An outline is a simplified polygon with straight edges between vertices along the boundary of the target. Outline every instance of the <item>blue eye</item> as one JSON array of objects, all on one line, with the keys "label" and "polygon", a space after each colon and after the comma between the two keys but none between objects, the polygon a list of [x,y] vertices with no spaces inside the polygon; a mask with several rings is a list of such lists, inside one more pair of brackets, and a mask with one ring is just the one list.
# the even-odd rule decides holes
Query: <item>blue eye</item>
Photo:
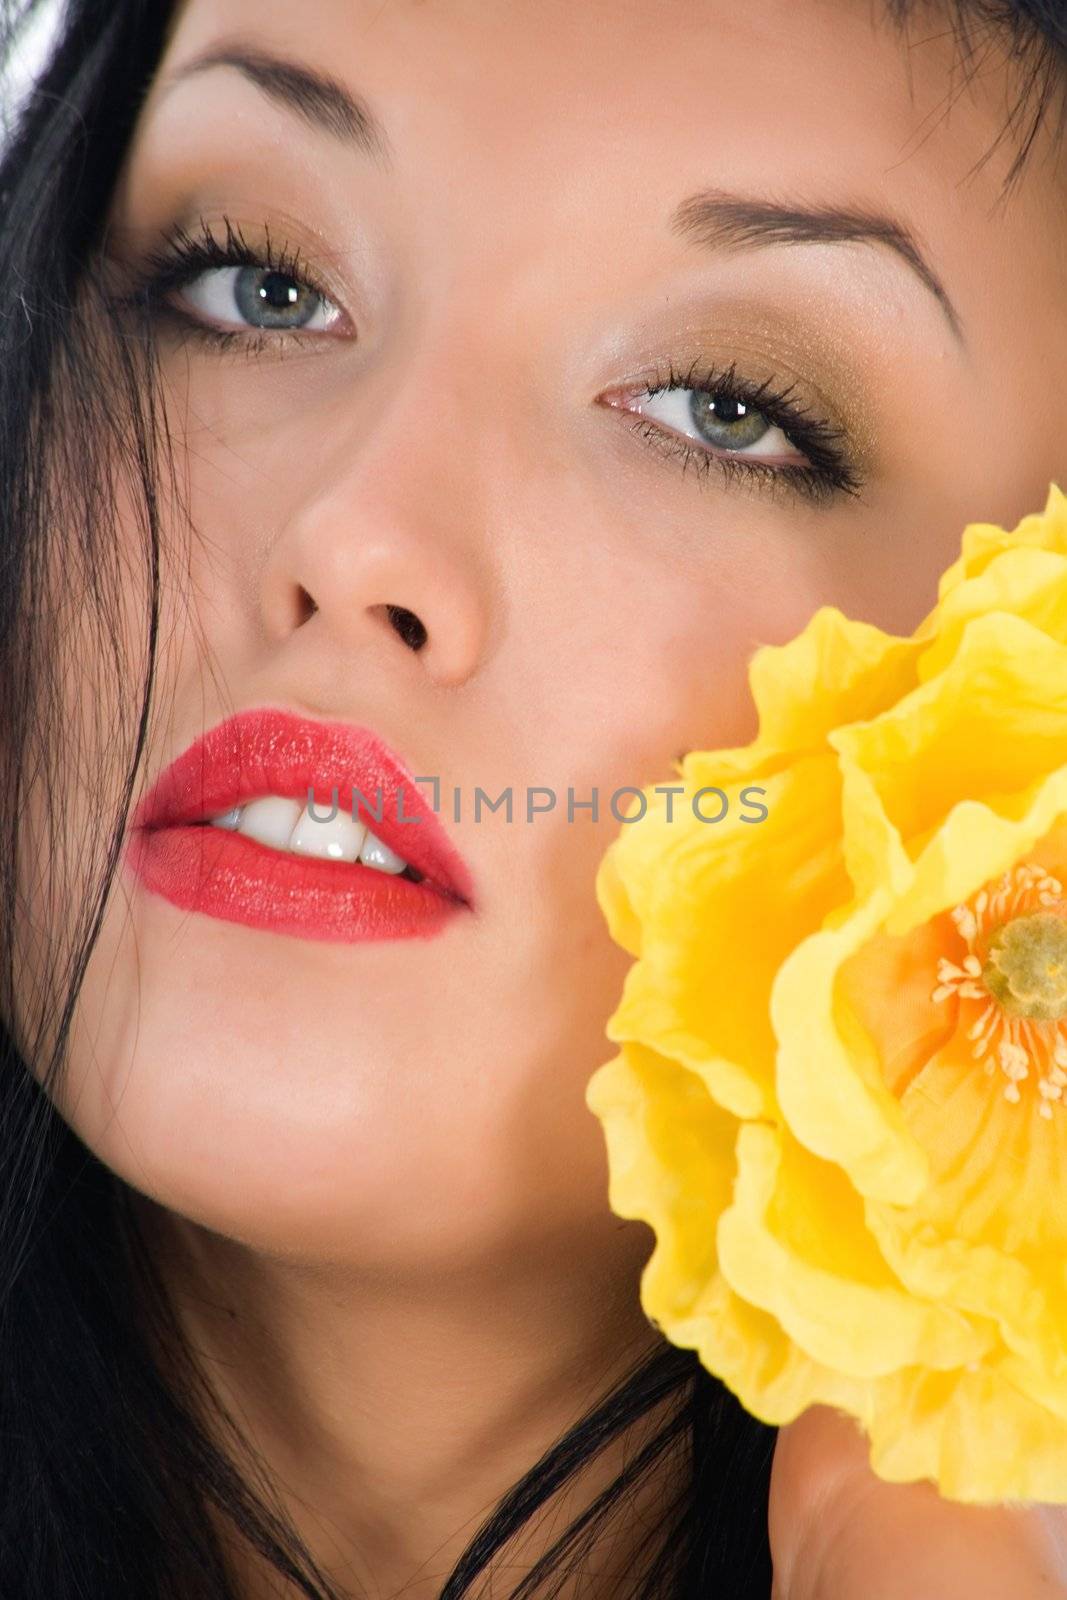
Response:
[{"label": "blue eye", "polygon": [[196,235],[180,224],[164,230],[161,245],[148,251],[142,264],[135,271],[130,290],[117,304],[139,309],[153,321],[179,325],[184,335],[221,347],[241,345],[250,356],[284,344],[284,336],[336,332],[350,337],[354,331],[345,313],[323,289],[297,249],[275,244],[266,225],[262,244],[250,242],[229,219],[222,219],[226,237],[218,237],[209,222],[202,218]]},{"label": "blue eye", "polygon": [[328,331],[341,317],[340,311],[315,289],[286,272],[264,265],[210,267],[175,291],[175,296],[216,325],[240,329],[295,331]]}]

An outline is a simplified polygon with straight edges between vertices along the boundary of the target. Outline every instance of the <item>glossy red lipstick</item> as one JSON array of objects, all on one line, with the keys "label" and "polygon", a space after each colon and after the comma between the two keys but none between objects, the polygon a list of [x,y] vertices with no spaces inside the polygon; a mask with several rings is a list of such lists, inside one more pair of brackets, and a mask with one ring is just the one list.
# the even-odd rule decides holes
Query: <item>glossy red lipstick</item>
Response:
[{"label": "glossy red lipstick", "polygon": [[[280,709],[258,708],[233,716],[210,730],[169,765],[135,810],[125,852],[126,864],[144,886],[181,909],[304,939],[349,942],[433,936],[473,903],[470,874],[408,769],[371,731],[338,722],[319,722]],[[265,845],[238,832],[209,825],[209,820],[249,801],[270,795],[307,802],[311,791],[318,811],[326,817],[335,799],[340,811],[352,814],[412,868],[419,881],[356,863],[303,856]]]}]

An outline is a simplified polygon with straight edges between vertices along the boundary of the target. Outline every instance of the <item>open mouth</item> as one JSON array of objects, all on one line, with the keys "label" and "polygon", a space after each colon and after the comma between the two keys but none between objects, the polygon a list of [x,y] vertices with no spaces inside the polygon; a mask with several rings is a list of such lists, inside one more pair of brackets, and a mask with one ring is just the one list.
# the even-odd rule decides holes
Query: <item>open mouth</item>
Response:
[{"label": "open mouth", "polygon": [[126,860],[146,888],[183,910],[303,938],[349,942],[433,936],[472,905],[471,875],[418,786],[399,758],[370,730],[336,722],[324,723],[275,706],[247,710],[210,729],[168,766],[135,811]]},{"label": "open mouth", "polygon": [[361,864],[373,870],[420,882],[425,876],[382,841],[367,825],[335,806],[335,816],[320,807],[302,806],[298,800],[268,794],[213,817],[201,819],[201,825],[209,825],[235,832],[281,852],[319,859]]}]

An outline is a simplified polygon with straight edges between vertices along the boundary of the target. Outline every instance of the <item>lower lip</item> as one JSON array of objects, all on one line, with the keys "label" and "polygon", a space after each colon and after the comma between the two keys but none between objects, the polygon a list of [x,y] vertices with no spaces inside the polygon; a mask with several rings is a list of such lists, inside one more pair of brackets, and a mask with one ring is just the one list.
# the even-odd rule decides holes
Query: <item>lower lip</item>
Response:
[{"label": "lower lip", "polygon": [[141,884],[179,908],[255,928],[311,940],[349,943],[434,936],[463,906],[426,884],[357,864],[300,856],[272,848],[232,830],[202,824],[133,831],[128,840],[124,859]]}]

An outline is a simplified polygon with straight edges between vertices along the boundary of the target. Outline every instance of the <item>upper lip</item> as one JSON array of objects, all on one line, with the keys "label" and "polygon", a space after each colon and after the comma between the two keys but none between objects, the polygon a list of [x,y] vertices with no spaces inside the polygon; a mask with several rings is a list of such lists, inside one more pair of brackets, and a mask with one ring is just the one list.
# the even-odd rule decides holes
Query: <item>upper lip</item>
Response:
[{"label": "upper lip", "polygon": [[[317,806],[329,808],[336,786],[338,808],[349,812],[354,789],[360,791],[373,811],[359,803],[359,814],[371,831],[437,888],[469,906],[473,898],[469,868],[450,842],[411,773],[395,754],[371,730],[336,721],[319,721],[280,709],[266,707],[247,710],[218,723],[172,762],[137,806],[131,823],[134,829],[152,829],[204,821],[245,802],[268,794],[307,802],[309,788],[313,787]],[[376,818],[378,787],[382,792],[381,821]]]}]

